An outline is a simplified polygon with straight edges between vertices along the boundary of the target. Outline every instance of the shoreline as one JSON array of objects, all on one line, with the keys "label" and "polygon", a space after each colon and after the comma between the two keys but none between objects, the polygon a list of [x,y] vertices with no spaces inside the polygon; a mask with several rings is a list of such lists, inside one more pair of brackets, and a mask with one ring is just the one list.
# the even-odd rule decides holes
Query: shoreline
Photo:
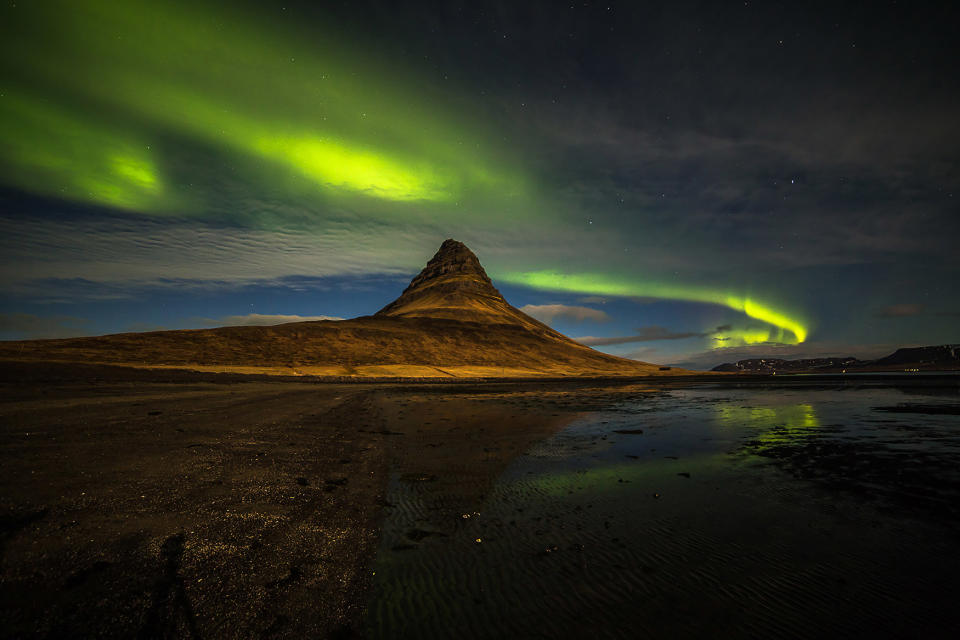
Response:
[{"label": "shoreline", "polygon": [[918,372],[876,371],[833,373],[762,374],[756,373],[708,372],[663,373],[651,375],[598,376],[586,375],[554,376],[392,376],[298,375],[221,370],[217,371],[175,366],[141,366],[111,363],[84,363],[68,361],[50,361],[3,359],[0,363],[0,383],[34,384],[48,382],[61,384],[73,382],[81,383],[122,382],[184,383],[201,382],[229,384],[248,382],[266,382],[332,385],[365,385],[378,384],[424,386],[467,385],[521,385],[525,387],[541,385],[568,385],[572,387],[599,384],[606,385],[700,383],[734,384],[749,383],[803,383],[857,381],[887,381],[891,382],[920,381],[925,385],[947,382],[957,383],[960,371],[935,370]]}]

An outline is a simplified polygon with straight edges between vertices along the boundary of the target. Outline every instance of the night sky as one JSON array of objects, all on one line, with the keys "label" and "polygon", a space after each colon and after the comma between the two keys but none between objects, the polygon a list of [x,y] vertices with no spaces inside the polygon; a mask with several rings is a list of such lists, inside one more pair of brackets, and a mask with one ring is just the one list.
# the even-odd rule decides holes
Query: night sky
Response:
[{"label": "night sky", "polygon": [[458,238],[472,248],[509,302],[566,333],[607,352],[659,363],[706,367],[751,356],[884,355],[897,347],[960,342],[960,80],[955,52],[960,14],[947,3],[604,2],[183,2],[126,0],[15,1],[0,10],[0,340],[368,316],[396,297],[447,237]]}]

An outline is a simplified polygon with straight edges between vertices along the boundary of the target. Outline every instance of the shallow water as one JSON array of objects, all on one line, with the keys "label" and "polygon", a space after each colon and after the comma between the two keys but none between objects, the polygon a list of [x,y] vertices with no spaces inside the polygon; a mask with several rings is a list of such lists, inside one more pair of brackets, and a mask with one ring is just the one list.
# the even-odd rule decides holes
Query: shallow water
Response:
[{"label": "shallow water", "polygon": [[583,408],[567,426],[511,460],[490,486],[470,493],[456,487],[456,468],[444,483],[394,472],[390,481],[366,633],[374,638],[749,637],[958,637],[960,618],[955,602],[960,586],[957,527],[960,523],[960,419],[956,387],[899,389],[880,385],[786,385],[770,388],[691,387],[605,394],[601,403],[584,396]]}]

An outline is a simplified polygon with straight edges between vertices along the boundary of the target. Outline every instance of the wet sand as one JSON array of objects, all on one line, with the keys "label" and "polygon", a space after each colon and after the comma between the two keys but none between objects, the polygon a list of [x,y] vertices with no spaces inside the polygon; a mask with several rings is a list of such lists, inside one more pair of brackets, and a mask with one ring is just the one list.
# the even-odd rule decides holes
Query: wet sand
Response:
[{"label": "wet sand", "polygon": [[[7,378],[0,387],[0,628],[3,637],[583,637],[749,637],[859,636],[888,637],[951,637],[960,627],[952,602],[960,584],[956,539],[960,426],[946,407],[957,406],[957,386],[869,391],[816,382],[715,386],[629,384],[343,385],[178,376],[124,382],[105,372],[97,383],[77,383],[44,374],[24,383]],[[891,413],[885,407],[925,407],[925,413]]]},{"label": "wet sand", "polygon": [[[561,405],[582,411],[559,432],[535,444],[505,469],[481,499],[462,505],[460,515],[441,508],[451,496],[438,487],[415,485],[391,473],[366,632],[371,638],[636,638],[807,638],[811,637],[954,638],[960,631],[960,617],[953,603],[960,588],[960,556],[957,552],[960,493],[960,421],[944,410],[958,399],[956,385],[933,389],[857,383],[845,388],[799,383],[771,387],[619,388],[564,395]],[[897,422],[882,411],[884,402],[922,398],[938,396],[923,421]]]}]

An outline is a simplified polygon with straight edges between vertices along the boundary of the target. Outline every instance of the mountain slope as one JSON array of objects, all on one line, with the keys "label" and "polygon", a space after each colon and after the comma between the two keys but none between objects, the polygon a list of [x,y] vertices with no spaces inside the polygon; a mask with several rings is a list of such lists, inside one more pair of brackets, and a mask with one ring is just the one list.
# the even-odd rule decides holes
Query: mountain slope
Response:
[{"label": "mountain slope", "polygon": [[493,285],[474,254],[464,244],[448,239],[400,297],[375,315],[348,320],[291,323],[267,327],[253,326],[119,334],[97,337],[0,343],[0,359],[108,363],[142,367],[167,367],[236,372],[371,377],[375,376],[440,377],[633,376],[685,373],[601,353],[573,341],[508,304]]}]

